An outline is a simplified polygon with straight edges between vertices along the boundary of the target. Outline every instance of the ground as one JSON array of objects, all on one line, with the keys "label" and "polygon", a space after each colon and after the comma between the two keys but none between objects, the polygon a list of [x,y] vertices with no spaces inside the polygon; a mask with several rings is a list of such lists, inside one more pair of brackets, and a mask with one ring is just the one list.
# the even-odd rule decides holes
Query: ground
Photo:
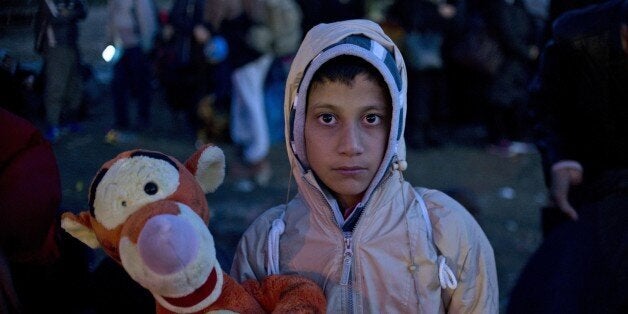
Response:
[{"label": "ground", "polygon": [[[541,241],[539,210],[546,198],[538,154],[521,155],[513,158],[504,158],[488,154],[483,146],[476,144],[478,127],[458,129],[449,143],[434,149],[408,151],[408,169],[405,173],[406,179],[416,185],[445,190],[462,202],[478,209],[476,217],[494,248],[500,288],[500,301],[503,309],[520,270]],[[110,76],[110,67],[99,56],[106,43],[105,28],[105,9],[99,5],[91,8],[88,18],[81,25],[81,47],[84,61],[95,68],[99,81],[97,101],[90,106],[84,132],[65,138],[54,147],[62,176],[63,194],[62,209],[76,212],[87,208],[87,194],[90,182],[100,165],[124,150],[138,147],[165,152],[184,161],[195,149],[193,136],[182,127],[182,121],[173,119],[162,98],[157,94],[153,110],[154,125],[131,143],[113,145],[103,142],[104,135],[113,120],[110,96],[106,83]],[[283,143],[272,147],[271,155],[274,171],[272,185],[249,193],[238,192],[234,187],[234,181],[229,171],[231,163],[236,158],[234,146],[227,142],[217,144],[226,152],[228,168],[225,184],[207,198],[213,213],[210,227],[220,248],[230,257],[241,233],[248,224],[263,210],[277,204],[284,203],[294,193],[296,185],[289,186],[289,168]],[[26,64],[37,64],[41,58],[32,51],[33,36],[29,23],[0,24],[0,46]]]}]

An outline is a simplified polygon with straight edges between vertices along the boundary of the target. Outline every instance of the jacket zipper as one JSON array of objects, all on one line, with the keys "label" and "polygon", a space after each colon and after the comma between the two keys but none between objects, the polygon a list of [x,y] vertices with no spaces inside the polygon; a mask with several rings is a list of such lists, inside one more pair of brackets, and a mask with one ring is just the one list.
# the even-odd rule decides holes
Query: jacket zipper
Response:
[{"label": "jacket zipper", "polygon": [[[343,231],[344,250],[343,251],[343,262],[340,285],[346,286],[348,312],[353,312],[353,289],[350,276],[352,263],[353,263],[352,239],[352,235],[357,225],[357,222],[350,232],[346,231]],[[324,194],[319,190],[313,184],[309,182],[308,178],[304,178],[306,183],[315,190],[316,190],[321,197],[324,203],[328,202]],[[333,210],[329,204],[328,206],[332,221],[335,221]],[[362,211],[370,201],[370,197],[364,205],[359,204],[355,207],[362,207]],[[386,175],[378,185],[382,184],[388,180],[391,177]]]},{"label": "jacket zipper", "polygon": [[353,256],[352,247],[352,237],[350,232],[344,232],[344,247],[343,260],[342,273],[341,277],[340,284],[344,286],[348,286],[350,282],[350,276],[352,260]]},{"label": "jacket zipper", "polygon": [[[351,267],[353,262],[353,253],[352,249],[353,243],[352,235],[356,228],[359,221],[353,226],[351,231],[344,231],[343,233],[344,241],[343,264],[340,284],[347,287],[347,308],[349,313],[354,312],[353,295],[353,290],[352,283],[350,275],[351,271]],[[360,207],[363,211],[371,200],[370,197],[364,205],[359,203],[356,207],[356,209]],[[389,176],[385,176],[380,183],[381,184],[389,179]]]},{"label": "jacket zipper", "polygon": [[354,305],[353,304],[353,290],[351,278],[350,276],[351,272],[353,256],[352,245],[352,232],[343,232],[344,242],[343,263],[340,284],[341,285],[346,287],[347,295],[347,312],[352,313]]},{"label": "jacket zipper", "polygon": [[[347,297],[347,306],[348,312],[353,312],[353,295],[351,282],[350,278],[351,268],[353,258],[352,245],[352,232],[343,232],[344,249],[343,252],[343,263],[341,277],[340,281],[340,285],[346,287]],[[324,194],[319,190],[306,178],[304,178],[306,183],[312,187],[319,194],[323,201],[323,202],[328,204],[329,213],[330,213],[332,221],[336,221],[333,211],[332,207],[328,203],[326,198]],[[335,223],[338,225],[338,222]]]}]

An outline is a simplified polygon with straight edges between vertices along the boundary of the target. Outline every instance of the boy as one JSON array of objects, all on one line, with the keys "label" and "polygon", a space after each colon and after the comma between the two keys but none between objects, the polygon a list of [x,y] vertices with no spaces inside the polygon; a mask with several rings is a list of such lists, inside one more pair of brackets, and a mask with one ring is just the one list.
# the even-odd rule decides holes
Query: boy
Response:
[{"label": "boy", "polygon": [[237,280],[258,279],[272,273],[297,273],[312,279],[325,290],[329,313],[398,312],[444,313],[498,313],[498,293],[493,251],[482,230],[463,207],[441,192],[414,187],[403,180],[401,172],[406,168],[403,132],[407,85],[405,67],[399,50],[375,23],[364,20],[352,20],[318,25],[307,34],[295,58],[288,78],[285,104],[287,149],[299,193],[291,202],[266,211],[245,232],[237,250],[231,272]]}]

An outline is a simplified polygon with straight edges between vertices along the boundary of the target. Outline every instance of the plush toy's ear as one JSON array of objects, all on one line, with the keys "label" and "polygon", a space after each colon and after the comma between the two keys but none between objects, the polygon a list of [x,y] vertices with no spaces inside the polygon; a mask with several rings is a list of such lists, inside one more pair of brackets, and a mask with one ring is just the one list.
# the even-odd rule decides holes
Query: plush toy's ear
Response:
[{"label": "plush toy's ear", "polygon": [[100,244],[96,237],[91,224],[90,215],[88,211],[84,211],[77,216],[70,212],[63,213],[61,221],[61,227],[67,232],[74,237],[87,245],[93,249],[99,248]]},{"label": "plush toy's ear", "polygon": [[195,177],[204,192],[207,193],[215,191],[223,182],[225,175],[225,157],[223,151],[218,147],[210,145],[207,145],[196,151],[186,162],[185,165]]}]

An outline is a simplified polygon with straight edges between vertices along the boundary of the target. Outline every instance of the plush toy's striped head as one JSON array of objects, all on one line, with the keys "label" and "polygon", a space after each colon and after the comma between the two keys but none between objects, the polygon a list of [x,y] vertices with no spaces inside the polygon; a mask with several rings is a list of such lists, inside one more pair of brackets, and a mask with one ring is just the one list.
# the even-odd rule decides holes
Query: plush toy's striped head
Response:
[{"label": "plush toy's striped head", "polygon": [[124,152],[104,164],[92,182],[89,197],[89,210],[78,214],[64,213],[61,226],[72,235],[93,248],[102,247],[109,256],[121,263],[133,279],[152,292],[159,303],[173,311],[189,312],[210,305],[219,296],[222,283],[222,272],[215,256],[215,246],[207,225],[210,214],[204,193],[214,191],[223,181],[225,164],[223,152],[215,146],[206,146],[198,151],[183,164],[174,158],[158,152],[138,150]]}]

